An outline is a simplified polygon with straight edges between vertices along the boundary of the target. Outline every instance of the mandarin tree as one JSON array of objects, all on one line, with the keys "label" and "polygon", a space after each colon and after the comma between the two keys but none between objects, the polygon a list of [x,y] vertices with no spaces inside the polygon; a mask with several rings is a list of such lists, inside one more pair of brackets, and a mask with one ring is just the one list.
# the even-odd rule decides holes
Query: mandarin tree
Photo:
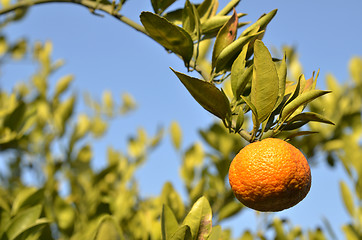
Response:
[{"label": "mandarin tree", "polygon": [[[112,119],[126,115],[137,106],[131,95],[123,94],[119,104],[109,91],[104,91],[101,102],[89,94],[83,99],[88,108],[85,113],[77,111],[78,95],[71,91],[72,75],[61,77],[53,87],[50,83],[51,78],[62,65],[63,61],[52,61],[52,42],[36,43],[32,47],[23,39],[13,42],[3,34],[0,40],[2,58],[23,59],[30,54],[38,67],[28,82],[17,85],[12,92],[0,91],[0,150],[6,161],[8,171],[0,177],[0,239],[224,239],[233,239],[231,230],[222,228],[220,224],[243,211],[245,206],[261,211],[279,211],[294,206],[306,196],[311,185],[311,176],[307,160],[314,157],[318,148],[328,152],[327,161],[332,165],[341,160],[350,178],[353,188],[343,180],[340,185],[341,193],[351,221],[342,227],[347,239],[361,239],[362,222],[361,189],[362,184],[361,159],[362,60],[358,58],[351,59],[350,70],[353,83],[341,87],[331,75],[326,78],[328,91],[315,89],[318,73],[307,79],[299,72],[287,73],[288,67],[299,62],[291,49],[284,49],[282,57],[273,57],[262,41],[267,27],[276,14],[277,9],[264,14],[254,23],[240,22],[245,13],[237,13],[235,9],[239,1],[233,0],[220,8],[217,0],[204,0],[200,4],[186,0],[181,8],[171,9],[176,0],[151,0],[153,12],[145,11],[139,14],[140,24],[124,15],[123,6],[126,1],[90,0],[24,0],[14,2],[3,0],[0,14],[3,18],[1,28],[21,19],[33,5],[60,2],[81,5],[95,15],[107,14],[145,35],[182,60],[186,73],[170,69],[195,100],[219,120],[199,132],[205,144],[195,142],[186,148],[182,148],[182,129],[176,121],[169,126],[172,142],[181,159],[180,174],[185,190],[184,196],[178,192],[170,182],[165,183],[160,194],[154,197],[144,196],[139,190],[136,172],[146,161],[150,153],[157,148],[164,135],[164,128],[150,136],[142,127],[128,140],[125,152],[112,146],[107,149],[106,166],[99,171],[93,168],[95,140],[105,136]],[[272,228],[276,239],[325,239],[327,233],[333,238],[334,234],[326,221],[325,230],[318,228],[305,231],[283,219],[275,218],[266,222],[267,227],[257,232],[244,231],[239,239],[264,239],[268,237],[266,230]],[[23,177],[30,174],[38,177],[31,187]],[[66,195],[60,189],[65,183],[68,187]],[[304,151],[305,157],[293,144]],[[330,104],[336,107],[326,109]]]}]

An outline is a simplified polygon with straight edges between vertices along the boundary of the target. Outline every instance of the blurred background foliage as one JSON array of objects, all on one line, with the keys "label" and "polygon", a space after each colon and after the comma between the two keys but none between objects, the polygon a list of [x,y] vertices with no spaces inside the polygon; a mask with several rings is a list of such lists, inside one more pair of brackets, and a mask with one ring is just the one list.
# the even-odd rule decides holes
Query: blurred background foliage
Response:
[{"label": "blurred background foliage", "polygon": [[[117,98],[105,89],[100,101],[86,93],[82,97],[72,89],[73,75],[67,75],[59,79],[54,88],[49,88],[49,77],[64,64],[61,60],[52,60],[52,42],[38,43],[30,47],[24,38],[10,43],[3,34],[0,38],[0,64],[6,61],[21,61],[27,55],[31,55],[37,67],[27,82],[19,82],[10,93],[0,89],[0,153],[8,169],[0,175],[0,239],[181,239],[233,239],[232,229],[222,229],[219,224],[230,217],[243,213],[243,206],[236,201],[226,180],[230,161],[247,142],[241,140],[240,136],[230,133],[221,122],[217,121],[199,132],[203,142],[196,142],[187,147],[182,145],[182,129],[176,121],[161,129],[152,137],[143,129],[139,128],[129,140],[127,150],[119,150],[110,145],[107,150],[107,165],[101,170],[92,169],[94,139],[103,137],[108,128],[110,119],[122,117],[137,107],[131,95],[124,94]],[[320,133],[294,138],[292,143],[302,149],[309,159],[313,159],[318,151],[324,153],[325,160],[332,167],[338,162],[342,163],[350,178],[340,181],[340,192],[351,220],[342,226],[346,239],[362,239],[362,157],[361,138],[362,124],[361,120],[362,102],[362,59],[355,57],[349,63],[350,80],[341,85],[331,74],[325,79],[327,88],[334,92],[312,102],[308,110],[321,114],[334,122],[335,126],[310,121],[302,128]],[[179,172],[187,194],[186,199],[182,198],[170,182],[166,182],[158,196],[144,197],[139,191],[135,173],[145,162],[151,151],[156,148],[166,133],[170,134],[174,148],[179,154],[181,161]],[[255,232],[246,231],[237,239],[267,239],[266,232],[272,231],[275,239],[332,239],[336,236],[326,220],[325,228],[305,229],[294,225],[286,219],[265,219],[264,227]],[[296,82],[303,70],[294,49],[287,47],[281,51],[286,52],[289,72],[287,81]],[[8,22],[19,20],[26,10],[17,11],[2,22],[4,28]],[[76,110],[76,101],[84,101],[90,110],[86,114]],[[169,1],[158,1],[164,4],[159,6],[154,3],[155,12],[162,12]],[[230,81],[226,80],[224,84],[226,95],[230,96]],[[30,185],[25,175],[33,177]],[[246,114],[244,124],[250,122]]]}]

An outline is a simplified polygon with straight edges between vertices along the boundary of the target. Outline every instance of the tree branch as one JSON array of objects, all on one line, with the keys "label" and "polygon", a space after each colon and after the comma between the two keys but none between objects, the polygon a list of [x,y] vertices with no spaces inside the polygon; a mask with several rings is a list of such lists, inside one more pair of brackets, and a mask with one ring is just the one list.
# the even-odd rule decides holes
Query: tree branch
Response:
[{"label": "tree branch", "polygon": [[127,25],[144,34],[148,36],[146,31],[143,26],[126,17],[115,11],[115,7],[111,4],[107,5],[108,4],[97,3],[96,1],[86,0],[23,0],[25,1],[20,1],[7,7],[0,9],[0,16],[14,11],[18,9],[30,7],[34,5],[38,5],[48,3],[72,3],[80,5],[85,7],[93,11],[99,10],[108,14],[116,18],[121,21]]}]

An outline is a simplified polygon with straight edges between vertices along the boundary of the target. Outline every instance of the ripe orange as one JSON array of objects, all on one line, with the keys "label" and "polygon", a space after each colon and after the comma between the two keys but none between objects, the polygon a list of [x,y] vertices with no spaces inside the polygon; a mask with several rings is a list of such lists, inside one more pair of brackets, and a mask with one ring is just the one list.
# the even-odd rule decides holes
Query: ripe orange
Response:
[{"label": "ripe orange", "polygon": [[295,205],[305,198],[311,187],[311,175],[310,168],[306,159],[300,151],[292,145],[282,140],[274,138],[268,138],[261,141],[252,143],[243,148],[235,157],[230,165],[229,174],[229,182],[234,193],[237,199],[246,206],[259,211],[266,211],[271,212],[280,211],[291,207]]}]

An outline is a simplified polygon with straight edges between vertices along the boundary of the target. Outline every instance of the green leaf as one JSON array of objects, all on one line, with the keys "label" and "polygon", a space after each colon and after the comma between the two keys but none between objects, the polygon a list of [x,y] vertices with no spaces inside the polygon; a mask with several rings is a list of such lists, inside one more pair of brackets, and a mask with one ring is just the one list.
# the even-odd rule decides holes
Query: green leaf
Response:
[{"label": "green leaf", "polygon": [[132,96],[133,95],[127,94],[129,93],[125,93],[121,95],[122,100],[122,104],[120,108],[120,112],[121,114],[125,114],[136,108],[136,103]]},{"label": "green leaf", "polygon": [[103,136],[103,135],[107,129],[108,126],[106,121],[103,120],[100,116],[96,116],[92,121],[91,127],[90,129],[92,133],[95,138]]},{"label": "green leaf", "polygon": [[27,106],[26,105],[24,102],[20,101],[17,105],[15,109],[13,110],[11,114],[7,115],[6,116],[3,123],[3,126],[9,128],[10,130],[15,132],[19,130],[20,127],[26,111]]},{"label": "green leaf", "polygon": [[66,123],[72,115],[75,103],[76,98],[75,96],[71,96],[59,105],[56,109],[54,113],[54,121],[56,126],[60,132],[61,137],[64,133],[66,127],[67,127]]},{"label": "green leaf", "polygon": [[75,78],[71,75],[67,75],[67,76],[62,77],[57,83],[55,87],[55,91],[54,98],[57,98],[63,93],[67,90],[70,84],[74,79]]},{"label": "green leaf", "polygon": [[113,97],[111,91],[106,90],[106,91],[103,92],[102,97],[102,106],[105,113],[108,117],[112,117],[113,116],[113,112],[114,104]]},{"label": "green leaf", "polygon": [[226,47],[224,48],[218,56],[216,60],[215,67],[215,72],[217,73],[225,70],[232,66],[233,61],[235,60],[240,53],[244,45],[245,45],[251,40],[255,37],[263,33],[264,32],[257,32],[257,33],[245,36],[241,36]]},{"label": "green leaf", "polygon": [[11,221],[6,231],[6,233],[9,239],[10,240],[14,239],[23,232],[33,226],[34,222],[39,218],[41,213],[42,207],[41,205],[37,205],[35,206],[27,209],[16,215]]},{"label": "green leaf", "polygon": [[357,229],[352,225],[348,224],[350,225],[346,225],[342,226],[342,230],[344,231],[345,235],[345,239],[350,240],[360,240],[361,238],[361,237],[358,233],[358,229]]},{"label": "green leaf", "polygon": [[341,196],[342,194],[343,201],[346,208],[351,217],[354,217],[355,215],[355,207],[352,193],[347,184],[343,181],[341,181],[340,184]]},{"label": "green leaf", "polygon": [[293,117],[289,120],[288,119],[288,123],[299,121],[308,121],[306,122],[312,121],[324,123],[334,125],[334,123],[323,116],[319,114],[312,112],[308,112],[304,113],[301,113]]},{"label": "green leaf", "polygon": [[285,124],[284,123],[281,129],[282,131],[286,131],[298,129],[302,127],[303,126],[309,122],[307,121],[297,121],[293,122],[289,122]]},{"label": "green leaf", "polygon": [[282,219],[276,218],[274,219],[272,224],[275,230],[276,235],[276,239],[287,239],[287,237],[284,231],[283,224],[281,220]]},{"label": "green leaf", "polygon": [[146,30],[151,37],[160,44],[167,49],[179,55],[183,58],[186,67],[188,67],[193,54],[193,42],[191,37],[185,30],[170,22],[165,18],[157,15],[150,12],[142,12],[140,16],[141,21]]},{"label": "green leaf", "polygon": [[189,199],[193,202],[194,202],[203,195],[203,194],[205,190],[205,184],[206,180],[205,177],[202,177],[198,183],[194,185],[189,193]]},{"label": "green leaf", "polygon": [[54,200],[53,210],[58,228],[62,231],[71,231],[75,224],[76,215],[76,211],[74,206],[67,202],[63,199],[61,197],[57,196]]},{"label": "green leaf", "polygon": [[44,218],[40,218],[42,219],[38,219],[32,224],[24,231],[14,238],[14,240],[22,240],[27,239],[25,240],[34,239],[39,239],[37,236],[41,230],[43,228],[47,225],[51,223],[52,222]]},{"label": "green leaf", "polygon": [[253,67],[250,67],[245,70],[246,60],[246,56],[248,48],[248,44],[243,47],[243,48],[241,52],[232,65],[231,72],[231,86],[234,97],[236,100],[240,99],[240,96],[245,88],[248,82],[252,72]]},{"label": "green leaf", "polygon": [[235,40],[237,32],[238,17],[234,8],[233,14],[230,18],[223,26],[219,31],[216,37],[213,50],[212,57],[212,68],[214,68],[216,63],[216,60],[223,49],[229,45]]},{"label": "green leaf", "polygon": [[[217,0],[204,0],[197,8],[198,13],[200,18],[200,20],[202,23],[204,22],[214,15],[218,4]],[[227,20],[224,22],[225,23]],[[223,24],[220,26],[221,27]]]},{"label": "green leaf", "polygon": [[[202,33],[206,36],[204,37],[207,38],[215,37],[223,26],[230,20],[230,16],[214,16],[201,23],[201,29]],[[240,28],[242,26],[246,25],[248,23],[238,23],[236,28]],[[237,16],[239,18],[245,16],[246,14],[239,13]]]},{"label": "green leaf", "polygon": [[245,231],[244,232],[241,238],[239,239],[242,240],[253,240],[254,238],[251,232],[247,230]]},{"label": "green leaf", "polygon": [[26,188],[19,192],[14,200],[11,211],[11,213],[13,216],[17,214],[22,208],[29,206],[33,206],[40,203],[44,197],[43,192],[44,194],[43,189],[37,189],[34,187],[30,188]]},{"label": "green leaf", "polygon": [[251,103],[255,106],[258,117],[258,122],[263,122],[270,115],[273,110],[275,105],[278,98],[279,86],[278,88],[279,82],[278,74],[271,56],[268,50],[264,44],[260,40],[256,40],[254,44],[254,68],[252,81],[251,94]]},{"label": "green leaf", "polygon": [[241,97],[252,112],[253,116],[253,121],[254,119],[257,121],[254,121],[254,126],[256,126],[260,124],[259,120],[258,122],[259,117],[258,119],[258,114],[256,108],[253,104],[248,98],[243,96],[242,94]]},{"label": "green leaf", "polygon": [[242,125],[244,122],[244,112],[241,106],[239,109],[238,115],[237,113],[235,124],[235,129],[234,127],[235,132],[239,132],[240,128],[241,130]]},{"label": "green leaf", "polygon": [[362,82],[362,59],[357,57],[352,57],[349,63],[349,71],[352,78],[355,82],[357,84],[361,84]]},{"label": "green leaf", "polygon": [[216,14],[218,15],[225,15],[229,13],[234,8],[239,4],[240,0],[230,0],[226,6],[221,10],[219,10],[221,11]]},{"label": "green leaf", "polygon": [[282,111],[281,115],[281,119],[284,120],[288,119],[294,112],[296,110],[301,106],[305,105],[315,99],[330,92],[331,91],[315,90],[311,90],[303,93],[297,97],[292,101],[286,105]]},{"label": "green leaf", "polygon": [[271,20],[273,19],[277,12],[277,9],[275,9],[273,10],[267,14],[264,15],[259,18],[255,23],[251,25],[242,32],[241,36],[245,36],[249,34],[251,32],[256,28],[259,28],[260,30],[264,30]]},{"label": "green leaf", "polygon": [[238,202],[234,201],[232,201],[222,207],[219,212],[218,216],[218,220],[219,222],[225,219],[235,215],[236,214],[243,208],[243,205]]},{"label": "green leaf", "polygon": [[114,240],[123,239],[122,232],[114,218],[111,216],[107,215],[102,218],[98,226],[95,234],[93,238],[93,240]]},{"label": "green leaf", "polygon": [[205,197],[201,197],[193,206],[188,214],[185,218],[183,224],[183,225],[187,225],[189,226],[191,230],[191,234],[193,239],[207,239],[207,238],[210,234],[212,226],[212,213],[210,205],[208,201]]},{"label": "green leaf", "polygon": [[175,216],[172,211],[167,205],[163,205],[161,219],[162,239],[165,240],[170,239],[173,234],[175,233],[179,226]]},{"label": "green leaf", "polygon": [[162,192],[160,198],[161,203],[167,205],[172,211],[175,215],[177,219],[180,219],[184,217],[185,211],[185,207],[183,202],[180,196],[174,188],[170,182],[166,182],[163,187]]},{"label": "green leaf", "polygon": [[171,69],[176,75],[183,84],[198,103],[205,109],[216,116],[223,120],[230,116],[230,112],[231,112],[230,108],[229,101],[225,95],[215,86],[211,83],[200,80],[181,73],[176,71],[171,68]]},{"label": "green leaf", "polygon": [[191,234],[190,227],[186,225],[182,225],[184,226],[180,226],[177,230],[171,237],[170,239],[173,240],[191,240],[193,239]]},{"label": "green leaf", "polygon": [[278,94],[278,98],[276,104],[275,103],[275,108],[277,108],[282,101],[283,101],[285,93],[286,83],[287,73],[287,69],[286,56],[284,56],[278,69],[277,70],[279,82],[278,86],[279,88]]},{"label": "green leaf", "polygon": [[174,146],[177,150],[179,150],[181,146],[182,136],[182,131],[178,123],[179,122],[174,121],[171,123],[170,130],[172,142]]},{"label": "green leaf", "polygon": [[220,240],[222,235],[222,231],[221,226],[218,225],[213,227],[209,237],[208,240]]},{"label": "green leaf", "polygon": [[183,8],[179,8],[177,9],[166,13],[162,16],[165,18],[170,22],[176,25],[180,25],[182,24],[183,12]]},{"label": "green leaf", "polygon": [[284,140],[289,140],[294,138],[298,136],[302,136],[314,134],[319,133],[315,131],[298,131],[300,132],[293,133],[284,138]]},{"label": "green leaf", "polygon": [[182,23],[183,29],[187,31],[192,37],[193,40],[199,40],[200,36],[200,30],[201,32],[200,25],[200,21],[196,7],[192,4],[191,4],[189,0],[186,0],[185,5],[183,11],[183,19]]},{"label": "green leaf", "polygon": [[155,13],[160,14],[164,12],[167,8],[173,4],[176,0],[151,0],[151,2],[153,9]]}]

